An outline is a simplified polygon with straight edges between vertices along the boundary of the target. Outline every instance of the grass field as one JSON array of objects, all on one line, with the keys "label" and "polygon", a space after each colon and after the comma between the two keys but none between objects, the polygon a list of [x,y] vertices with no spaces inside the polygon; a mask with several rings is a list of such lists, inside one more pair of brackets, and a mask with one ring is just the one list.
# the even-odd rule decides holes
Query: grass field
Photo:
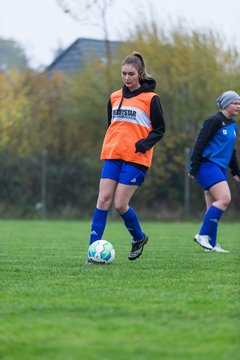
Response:
[{"label": "grass field", "polygon": [[112,264],[103,266],[85,264],[90,222],[40,221],[0,221],[0,254],[1,258],[0,287],[1,296],[0,319],[0,360],[26,360],[30,359],[55,360],[79,359],[84,360],[130,360],[134,359],[145,360],[179,360],[239,360],[240,348],[239,342],[240,328],[239,314],[240,307],[239,284],[240,224],[221,223],[219,230],[219,242],[232,252],[228,254],[207,253],[191,240],[199,227],[199,223],[156,223],[146,222],[142,224],[150,239],[141,258],[131,263],[127,258],[130,247],[130,237],[121,222],[109,222],[104,238],[112,242],[116,250],[116,259]]}]

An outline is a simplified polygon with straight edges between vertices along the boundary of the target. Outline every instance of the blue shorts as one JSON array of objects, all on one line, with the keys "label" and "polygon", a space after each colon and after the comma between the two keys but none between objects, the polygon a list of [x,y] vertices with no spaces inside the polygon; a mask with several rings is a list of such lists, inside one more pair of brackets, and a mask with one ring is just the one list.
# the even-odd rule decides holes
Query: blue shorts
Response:
[{"label": "blue shorts", "polygon": [[202,162],[200,165],[199,170],[196,176],[196,179],[201,186],[204,190],[208,190],[213,185],[222,181],[227,181],[227,169],[222,168],[220,167],[216,164],[212,162]]},{"label": "blue shorts", "polygon": [[145,172],[141,170],[126,162],[119,160],[106,160],[105,159],[104,164],[102,169],[101,178],[106,178],[114,180],[118,183],[124,184],[127,185],[135,185],[140,186],[144,181],[145,176]]}]

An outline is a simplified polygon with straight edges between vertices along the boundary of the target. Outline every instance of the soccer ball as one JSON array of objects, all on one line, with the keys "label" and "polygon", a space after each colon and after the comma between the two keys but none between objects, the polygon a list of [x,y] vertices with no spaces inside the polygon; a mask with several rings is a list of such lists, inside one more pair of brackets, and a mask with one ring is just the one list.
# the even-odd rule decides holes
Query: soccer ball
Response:
[{"label": "soccer ball", "polygon": [[104,264],[108,264],[112,262],[115,258],[115,250],[112,244],[109,242],[105,240],[97,240],[90,245],[88,251],[88,257],[92,260],[99,263]]}]

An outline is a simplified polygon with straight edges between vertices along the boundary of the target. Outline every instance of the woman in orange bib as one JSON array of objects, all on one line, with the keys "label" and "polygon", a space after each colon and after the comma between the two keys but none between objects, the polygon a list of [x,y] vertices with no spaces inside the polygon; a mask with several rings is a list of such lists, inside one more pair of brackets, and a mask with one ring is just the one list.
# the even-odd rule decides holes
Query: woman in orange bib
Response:
[{"label": "woman in orange bib", "polygon": [[[125,225],[132,237],[132,247],[128,257],[129,260],[135,260],[141,255],[144,247],[148,240],[148,236],[142,231],[137,215],[133,208],[129,206],[129,202],[137,189],[144,181],[145,174],[151,165],[154,145],[164,136],[165,130],[165,126],[162,108],[159,97],[154,91],[156,84],[155,80],[147,73],[144,59],[140,53],[135,52],[123,59],[121,72],[123,84],[123,88],[111,94],[108,105],[108,127],[102,147],[101,158],[104,162],[101,175],[97,204],[93,216],[90,237],[90,244],[97,240],[101,240],[105,229],[109,209],[113,202],[115,207],[123,220]],[[86,263],[93,263],[92,259],[88,259]]]}]

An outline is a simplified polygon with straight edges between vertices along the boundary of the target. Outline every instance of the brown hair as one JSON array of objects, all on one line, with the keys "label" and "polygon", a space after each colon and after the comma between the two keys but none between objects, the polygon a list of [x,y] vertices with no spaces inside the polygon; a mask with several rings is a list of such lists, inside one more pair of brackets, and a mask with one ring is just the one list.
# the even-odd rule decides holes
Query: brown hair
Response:
[{"label": "brown hair", "polygon": [[126,64],[131,64],[135,66],[138,71],[141,80],[142,79],[150,79],[151,77],[151,75],[147,73],[147,71],[145,61],[143,57],[140,53],[136,52],[134,52],[130,55],[129,55],[123,60],[122,65],[122,66]]}]

